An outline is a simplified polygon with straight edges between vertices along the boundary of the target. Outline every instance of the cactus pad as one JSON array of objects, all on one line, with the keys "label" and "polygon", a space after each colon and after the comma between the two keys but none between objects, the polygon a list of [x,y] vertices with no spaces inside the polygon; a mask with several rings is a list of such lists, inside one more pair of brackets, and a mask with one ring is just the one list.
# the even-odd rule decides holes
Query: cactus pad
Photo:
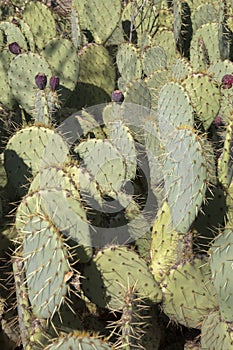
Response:
[{"label": "cactus pad", "polygon": [[150,256],[151,261],[150,263],[151,269],[156,281],[160,283],[172,266],[176,264],[178,260],[178,256],[179,248],[178,250],[179,239],[179,235],[174,229],[172,225],[171,217],[169,208],[167,202],[164,202],[163,206],[158,212],[157,216],[154,222],[152,233],[152,238]]},{"label": "cactus pad", "polygon": [[169,273],[162,282],[163,302],[163,310],[170,318],[188,327],[199,329],[204,318],[209,314],[210,310],[217,306],[217,301],[214,294],[214,289],[211,283],[210,278],[211,273],[206,260],[196,258],[192,261],[187,261],[178,265],[171,269]]},{"label": "cactus pad", "polygon": [[48,128],[37,126],[31,126],[19,131],[9,139],[4,155],[5,157],[5,166],[9,182],[17,190],[19,195],[25,194],[25,188],[22,187],[27,184],[29,178],[33,176],[42,168],[51,164],[60,164],[64,162],[67,157],[69,150],[67,145],[61,136],[55,133],[54,130]]},{"label": "cactus pad", "polygon": [[42,53],[45,58],[50,65],[53,70],[53,75],[57,75],[60,80],[60,86],[73,91],[77,82],[78,78],[79,70],[79,62],[76,51],[72,43],[67,39],[53,39],[47,43],[43,49]]},{"label": "cactus pad", "polygon": [[92,263],[87,266],[84,271],[84,276],[87,278],[83,280],[83,288],[87,296],[95,303],[101,307],[107,307],[116,310],[121,310],[124,304],[124,290],[130,286],[135,286],[135,290],[139,296],[149,299],[154,302],[160,302],[161,298],[161,291],[149,271],[145,262],[133,251],[128,251],[125,247],[113,248],[107,248],[97,254]]},{"label": "cactus pad", "polygon": [[167,196],[168,204],[170,208],[173,225],[175,230],[182,233],[187,232],[191,224],[195,218],[205,196],[206,188],[207,172],[206,159],[205,159],[201,141],[193,130],[186,127],[182,127],[173,130],[173,133],[165,143],[165,152],[164,171],[165,189]]},{"label": "cactus pad", "polygon": [[28,289],[28,294],[30,302],[32,306],[33,312],[38,318],[48,318],[52,316],[59,307],[65,297],[67,290],[67,286],[64,280],[66,275],[70,270],[69,264],[67,260],[67,254],[64,243],[61,238],[60,234],[47,218],[41,214],[38,216],[32,216],[25,225],[23,229],[24,233],[24,243],[23,247],[24,253],[24,262],[26,273],[26,278]]},{"label": "cactus pad", "polygon": [[35,76],[39,73],[43,73],[48,76],[52,76],[52,72],[47,62],[37,54],[30,52],[28,53],[20,54],[13,60],[11,62],[8,74],[9,83],[11,87],[13,95],[20,105],[30,114],[31,114],[34,108],[36,87],[35,80]]},{"label": "cactus pad", "polygon": [[219,89],[218,89],[209,75],[203,74],[194,74],[189,77],[183,81],[183,85],[185,89],[188,93],[191,100],[192,105],[199,119],[201,120],[206,131],[211,124],[218,113],[221,98]]},{"label": "cactus pad", "polygon": [[51,11],[49,10],[47,6],[39,2],[34,3],[30,1],[26,6],[23,12],[23,20],[30,26],[36,45],[40,49],[42,49],[48,41],[56,36],[56,23]]},{"label": "cactus pad", "polygon": [[97,338],[92,337],[87,335],[85,336],[79,336],[74,334],[70,334],[65,337],[60,337],[53,342],[53,344],[46,347],[45,350],[77,350],[75,349],[84,350],[111,350],[112,348],[111,346]]},{"label": "cactus pad", "polygon": [[218,310],[209,313],[204,320],[202,324],[201,333],[201,343],[202,349],[215,350],[221,349],[222,350],[227,350],[232,348],[233,344],[233,334],[231,324],[223,321],[221,318]]},{"label": "cactus pad", "polygon": [[232,254],[233,246],[232,242],[233,238],[233,231],[230,229],[226,229],[223,233],[218,235],[213,244],[210,250],[210,263],[212,274],[212,278],[217,294],[219,304],[220,312],[222,319],[228,322],[233,322],[232,311],[233,307],[232,300],[233,300],[232,285],[231,274],[232,276]]},{"label": "cactus pad", "polygon": [[118,150],[112,145],[110,141],[106,140],[101,140],[91,139],[91,140],[81,143],[76,147],[75,151],[78,152],[89,172],[93,175],[103,191],[106,192],[111,192],[112,190],[119,191],[123,183],[126,178],[126,166],[123,158]]}]

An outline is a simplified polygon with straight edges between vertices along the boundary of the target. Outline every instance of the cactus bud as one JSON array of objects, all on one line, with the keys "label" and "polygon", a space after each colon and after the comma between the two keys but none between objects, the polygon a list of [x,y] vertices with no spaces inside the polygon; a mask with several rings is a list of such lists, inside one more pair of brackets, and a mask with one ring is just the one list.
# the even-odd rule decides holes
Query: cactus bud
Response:
[{"label": "cactus bud", "polygon": [[116,90],[112,92],[112,100],[113,102],[120,103],[124,101],[124,97],[123,93],[119,90]]},{"label": "cactus bud", "polygon": [[12,53],[17,55],[21,53],[21,49],[17,42],[12,42],[14,43],[9,44],[9,51]]},{"label": "cactus bud", "polygon": [[230,89],[232,87],[233,83],[233,75],[229,74],[227,74],[223,76],[222,79],[222,88],[225,89]]},{"label": "cactus bud", "polygon": [[47,82],[47,78],[45,74],[43,73],[38,73],[35,77],[35,81],[37,86],[40,90],[44,90],[46,86]]},{"label": "cactus bud", "polygon": [[50,84],[50,88],[53,92],[54,91],[59,87],[59,77],[55,76],[52,76],[50,79],[49,84]]}]

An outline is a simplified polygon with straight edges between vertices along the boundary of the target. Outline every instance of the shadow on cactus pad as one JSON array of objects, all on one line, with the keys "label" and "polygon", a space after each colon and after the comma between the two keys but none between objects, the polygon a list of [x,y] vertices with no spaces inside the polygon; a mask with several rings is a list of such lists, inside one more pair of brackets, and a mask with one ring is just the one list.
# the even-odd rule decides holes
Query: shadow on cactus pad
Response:
[{"label": "shadow on cactus pad", "polygon": [[78,110],[83,108],[84,107],[88,107],[99,104],[104,103],[111,102],[111,97],[102,88],[86,83],[78,83],[74,91],[71,96],[68,100],[66,104],[66,106],[71,108],[75,108]]},{"label": "shadow on cactus pad", "polygon": [[28,179],[32,178],[32,173],[31,168],[26,165],[21,157],[13,150],[5,150],[5,155],[4,153],[5,161],[5,167],[7,174],[8,181],[7,186],[8,189],[9,187],[9,194],[11,198],[12,196],[17,198],[26,195],[28,188],[29,183]]}]

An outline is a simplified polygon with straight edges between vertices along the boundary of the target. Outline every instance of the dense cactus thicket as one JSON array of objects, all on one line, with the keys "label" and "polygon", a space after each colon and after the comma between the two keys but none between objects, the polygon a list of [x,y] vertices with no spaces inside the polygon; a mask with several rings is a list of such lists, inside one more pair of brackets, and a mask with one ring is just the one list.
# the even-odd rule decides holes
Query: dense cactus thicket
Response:
[{"label": "dense cactus thicket", "polygon": [[161,350],[233,350],[233,69],[233,0],[172,0],[104,0],[36,1],[11,0],[0,2],[0,246],[0,319],[1,323],[0,348],[6,350],[130,349]]}]

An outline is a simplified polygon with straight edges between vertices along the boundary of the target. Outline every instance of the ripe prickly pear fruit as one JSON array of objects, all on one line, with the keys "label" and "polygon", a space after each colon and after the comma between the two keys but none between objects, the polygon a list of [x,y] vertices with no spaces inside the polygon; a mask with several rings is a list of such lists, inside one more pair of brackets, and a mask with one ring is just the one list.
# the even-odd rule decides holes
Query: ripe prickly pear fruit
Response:
[{"label": "ripe prickly pear fruit", "polygon": [[35,81],[37,86],[40,90],[44,90],[46,86],[47,82],[47,78],[45,74],[43,73],[38,73],[35,77]]},{"label": "ripe prickly pear fruit", "polygon": [[225,89],[230,89],[232,87],[233,83],[233,75],[231,74],[227,74],[223,76],[222,79],[222,88]]},{"label": "ripe prickly pear fruit", "polygon": [[21,53],[21,49],[18,43],[16,42],[12,42],[14,43],[9,44],[9,51],[14,54],[17,55]]},{"label": "ripe prickly pear fruit", "polygon": [[112,92],[112,100],[113,102],[120,103],[124,101],[124,97],[123,93],[119,90],[116,90]]},{"label": "ripe prickly pear fruit", "polygon": [[51,91],[54,91],[58,89],[60,80],[59,81],[59,77],[55,76],[52,76],[50,79],[49,83]]}]

